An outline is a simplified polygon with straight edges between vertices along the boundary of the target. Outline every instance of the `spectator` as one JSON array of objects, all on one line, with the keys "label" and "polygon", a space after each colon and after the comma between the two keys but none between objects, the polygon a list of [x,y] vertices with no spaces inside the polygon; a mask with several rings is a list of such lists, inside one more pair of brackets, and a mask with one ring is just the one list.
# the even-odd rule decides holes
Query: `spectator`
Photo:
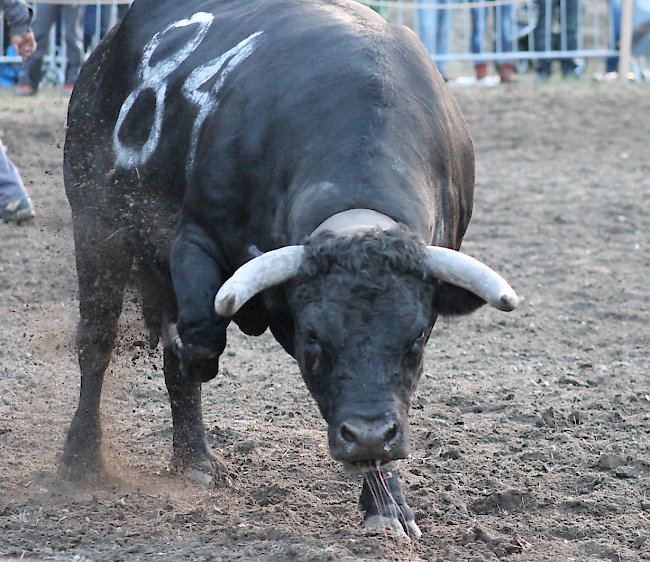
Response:
[{"label": "spectator", "polygon": [[[88,5],[86,9],[84,20],[84,47],[87,51],[92,48],[97,26],[97,14],[98,6],[94,5]],[[103,38],[109,31],[112,17],[113,5],[109,4],[101,5],[100,14],[100,30],[99,39]],[[128,4],[116,4],[117,24],[121,21],[131,5]]]},{"label": "spectator", "polygon": [[[495,5],[495,53],[510,53],[512,49],[513,26],[512,13],[512,4]],[[472,36],[471,41],[472,53],[476,54],[485,53],[485,43],[488,14],[488,6],[471,8],[472,22]],[[508,60],[497,61],[497,69],[502,83],[514,82],[512,61]],[[487,75],[487,63],[483,61],[475,61],[476,77],[478,81],[485,79]],[[471,3],[484,0],[470,0]]]},{"label": "spectator", "polygon": [[[113,6],[109,5],[103,5],[101,8],[101,21],[102,19],[101,27],[102,27],[101,31],[102,37],[110,30],[111,14]],[[118,4],[117,7],[117,22],[119,23],[123,18],[130,6],[129,4]]]},{"label": "spectator", "polygon": [[7,22],[9,26],[11,43],[17,53],[24,58],[32,54],[36,49],[36,44],[33,32],[30,28],[31,13],[28,5],[21,0],[0,0],[0,10],[4,11]]},{"label": "spectator", "polygon": [[[34,212],[28,195],[15,167],[7,157],[5,148],[0,140],[0,218],[6,222],[15,222],[19,223],[34,216]],[[21,0],[0,0],[0,10],[4,11],[10,30],[11,42],[16,52],[25,59],[37,49],[34,35],[29,27],[31,16],[28,6]]]},{"label": "spectator", "polygon": [[33,23],[35,39],[39,47],[24,63],[20,74],[17,95],[27,96],[36,94],[43,74],[43,61],[49,43],[48,38],[50,30],[61,14],[63,18],[67,55],[67,63],[64,87],[64,92],[71,93],[81,67],[83,51],[83,19],[85,11],[85,5],[69,4],[43,4],[37,4],[36,13]]},{"label": "spectator", "polygon": [[[419,35],[420,39],[429,53],[433,56],[438,55],[443,55],[449,53],[449,32],[453,19],[453,15],[452,10],[444,8],[420,8],[418,11]],[[417,0],[417,4],[447,4],[449,0]],[[447,81],[445,61],[437,61],[436,64],[443,78]]]},{"label": "spectator", "polygon": [[34,216],[35,214],[29,197],[22,181],[15,167],[6,154],[6,149],[0,140],[0,219],[7,223],[12,222],[20,223]]},{"label": "spectator", "polygon": [[[535,51],[540,52],[555,50],[559,47],[562,50],[575,51],[577,47],[577,40],[579,0],[566,0],[562,2],[558,0],[537,0],[538,10],[538,21],[534,33],[534,41]],[[564,78],[573,78],[577,77],[576,71],[577,65],[573,57],[560,57],[562,74]],[[537,68],[538,72],[536,83],[542,83],[548,81],[551,75],[551,59],[539,59]],[[560,25],[560,29],[565,29],[566,44],[554,45],[552,29],[555,9],[557,10]],[[562,5],[565,8],[563,14],[560,9]]]},{"label": "spectator", "polygon": [[[609,42],[609,49],[618,49],[619,45],[621,25],[621,0],[608,0],[611,28]],[[605,69],[606,79],[610,79],[617,78],[619,60],[619,56],[613,56],[611,57],[607,57],[605,63]],[[617,76],[613,76],[615,72]]]}]

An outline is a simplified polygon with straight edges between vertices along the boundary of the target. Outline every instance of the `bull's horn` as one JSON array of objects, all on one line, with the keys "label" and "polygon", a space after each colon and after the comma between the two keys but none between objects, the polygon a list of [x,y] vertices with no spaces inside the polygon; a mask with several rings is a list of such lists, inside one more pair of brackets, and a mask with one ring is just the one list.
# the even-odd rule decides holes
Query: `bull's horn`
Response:
[{"label": "bull's horn", "polygon": [[263,254],[242,265],[222,286],[215,297],[215,310],[221,317],[231,317],[252,297],[265,289],[285,282],[295,276],[302,262],[304,248],[300,245],[293,245],[280,248]]},{"label": "bull's horn", "polygon": [[467,255],[451,249],[434,246],[428,246],[428,266],[433,276],[441,280],[468,290],[485,300],[488,304],[502,311],[512,311],[518,304],[518,297],[507,281],[485,264]]}]

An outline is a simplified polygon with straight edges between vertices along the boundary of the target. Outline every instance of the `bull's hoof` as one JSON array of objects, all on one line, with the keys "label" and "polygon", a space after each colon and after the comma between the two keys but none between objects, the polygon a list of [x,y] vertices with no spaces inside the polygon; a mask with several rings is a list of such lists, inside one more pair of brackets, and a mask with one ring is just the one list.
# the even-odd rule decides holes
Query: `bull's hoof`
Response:
[{"label": "bull's hoof", "polygon": [[75,454],[64,450],[59,457],[59,465],[56,479],[59,484],[67,488],[94,487],[105,481],[106,477],[104,469],[104,464],[100,453],[87,452],[86,454]]},{"label": "bull's hoof", "polygon": [[414,520],[404,521],[406,528],[404,525],[397,517],[389,517],[381,515],[370,515],[365,518],[364,522],[364,526],[366,529],[377,530],[386,530],[394,532],[399,535],[408,538],[420,539],[423,534]]},{"label": "bull's hoof", "polygon": [[367,470],[364,474],[364,485],[360,501],[360,507],[365,512],[364,521],[364,528],[379,530],[389,530],[406,537],[419,539],[423,534],[415,522],[414,515],[412,511],[405,501],[402,493],[397,469],[388,471]]},{"label": "bull's hoof", "polygon": [[101,461],[96,463],[79,463],[73,464],[60,462],[55,481],[55,485],[68,492],[101,489],[112,486],[121,482],[118,477],[107,473],[104,469],[103,465]]},{"label": "bull's hoof", "polygon": [[211,453],[207,453],[207,455],[200,459],[180,459],[175,456],[172,460],[170,467],[171,471],[179,474],[191,481],[204,487],[213,488],[226,487],[232,485],[232,481],[229,475],[229,470],[223,461]]},{"label": "bull's hoof", "polygon": [[229,475],[222,472],[218,472],[210,474],[202,470],[196,469],[188,469],[190,470],[181,471],[184,477],[191,481],[207,488],[215,488],[228,487],[232,485],[232,481]]}]

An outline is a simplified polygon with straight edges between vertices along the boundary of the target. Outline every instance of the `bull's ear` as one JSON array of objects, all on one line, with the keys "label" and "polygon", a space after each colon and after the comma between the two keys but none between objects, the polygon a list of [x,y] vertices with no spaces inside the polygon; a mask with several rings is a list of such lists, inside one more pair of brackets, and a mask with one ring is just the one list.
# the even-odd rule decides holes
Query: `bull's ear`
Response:
[{"label": "bull's ear", "polygon": [[445,282],[439,282],[437,285],[434,300],[434,309],[442,316],[457,316],[469,314],[486,304],[485,300],[464,288]]}]

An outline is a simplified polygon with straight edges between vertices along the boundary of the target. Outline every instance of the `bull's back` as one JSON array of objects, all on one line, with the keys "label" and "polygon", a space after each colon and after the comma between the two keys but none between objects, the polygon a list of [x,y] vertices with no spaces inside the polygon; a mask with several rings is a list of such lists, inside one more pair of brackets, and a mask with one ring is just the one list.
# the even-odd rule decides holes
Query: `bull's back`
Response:
[{"label": "bull's back", "polygon": [[[128,225],[131,238],[143,254],[165,261],[157,246],[169,247],[177,214],[184,201],[186,213],[200,215],[211,208],[211,221],[220,228],[211,234],[225,243],[274,228],[286,210],[292,184],[291,171],[310,158],[328,169],[328,159],[338,162],[342,180],[363,185],[365,198],[388,201],[379,180],[393,184],[393,177],[364,171],[365,177],[355,177],[358,160],[387,144],[384,135],[396,135],[398,143],[419,148],[405,164],[420,169],[423,161],[433,174],[458,177],[444,188],[459,191],[447,198],[465,210],[459,221],[463,232],[471,210],[471,145],[461,116],[422,46],[407,32],[387,25],[375,13],[355,2],[279,0],[186,1],[136,0],[119,28],[104,40],[83,69],[71,101],[66,152],[66,188],[74,211],[91,212],[118,225]],[[427,239],[426,223],[436,219],[419,210],[427,205],[412,205],[411,211],[384,209],[420,229]],[[425,193],[410,193],[399,201],[422,201],[436,199]],[[470,202],[460,201],[469,186]],[[262,248],[283,242],[267,239]],[[447,242],[457,246],[457,235]]]},{"label": "bull's back", "polygon": [[[73,205],[87,194],[86,183],[101,183],[100,192],[91,195],[102,198],[112,216],[115,195],[130,196],[153,184],[156,197],[172,197],[180,205],[197,151],[197,142],[207,121],[220,121],[214,115],[219,105],[228,106],[230,102],[216,98],[230,93],[227,82],[237,73],[239,98],[229,105],[239,104],[244,91],[244,103],[254,103],[257,120],[277,120],[277,104],[295,97],[287,94],[286,85],[293,83],[288,70],[307,80],[312,60],[296,64],[291,53],[298,41],[312,42],[315,27],[323,28],[329,45],[337,41],[327,29],[337,30],[342,25],[336,20],[346,14],[357,21],[360,16],[355,10],[323,2],[303,3],[293,0],[269,2],[240,0],[220,2],[200,0],[182,2],[159,0],[138,0],[132,6],[121,25],[104,38],[82,69],[69,108],[65,155],[67,174],[67,191]],[[242,62],[259,47],[252,73],[241,76]],[[225,142],[233,138],[237,131],[224,131]],[[312,53],[320,50],[312,44],[304,49]],[[242,114],[241,131],[247,128]],[[323,22],[328,16],[332,20],[326,26]]]}]

